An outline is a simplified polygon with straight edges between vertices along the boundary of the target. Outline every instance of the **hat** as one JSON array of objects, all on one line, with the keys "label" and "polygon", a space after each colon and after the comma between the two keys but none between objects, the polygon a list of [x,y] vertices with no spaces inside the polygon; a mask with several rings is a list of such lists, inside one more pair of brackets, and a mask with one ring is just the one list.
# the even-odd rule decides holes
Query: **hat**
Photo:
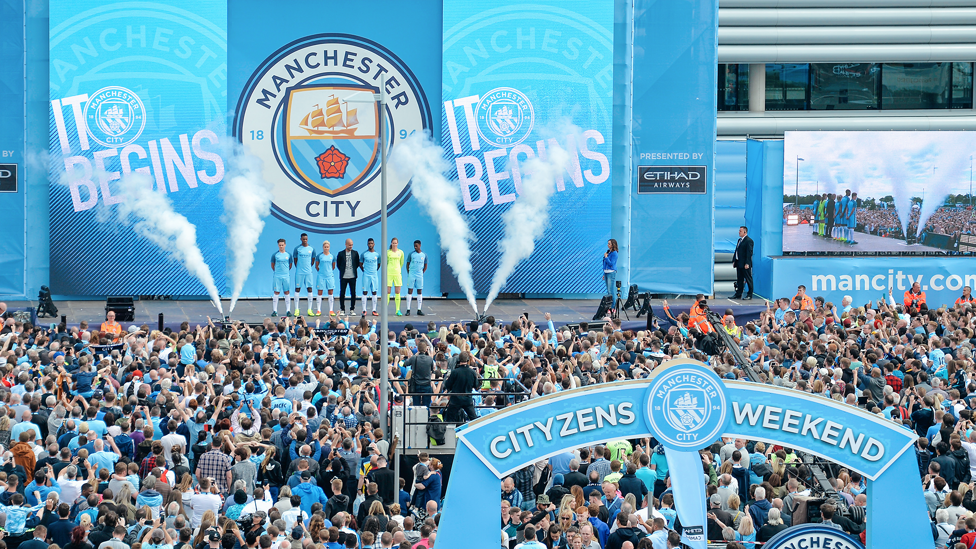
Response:
[{"label": "hat", "polygon": [[220,534],[217,530],[213,529],[211,529],[207,535],[208,542],[209,541],[219,541],[221,538]]},{"label": "hat", "polygon": [[821,368],[820,367],[819,372],[821,376],[825,376],[829,375],[827,368]]},{"label": "hat", "polygon": [[811,367],[815,367],[816,366],[818,361],[815,357],[810,357],[806,359],[806,364]]},{"label": "hat", "polygon": [[311,476],[310,472],[308,470],[301,472],[301,479],[304,480],[310,480]]},{"label": "hat", "polygon": [[164,534],[162,529],[157,528],[153,531],[151,536],[153,540],[163,540],[164,538]]},{"label": "hat", "polygon": [[107,432],[113,437],[118,437],[122,434],[121,429],[120,427],[116,425],[111,425],[113,426],[108,427]]},{"label": "hat", "polygon": [[297,527],[292,530],[291,535],[292,539],[298,540],[302,538],[304,534],[304,533],[301,527]]},{"label": "hat", "polygon": [[722,500],[721,502],[721,497],[718,493],[711,495],[709,498],[709,503],[714,506],[721,506]]},{"label": "hat", "polygon": [[257,517],[262,521],[266,520],[267,518],[267,513],[264,511],[260,510],[253,512],[253,516]]},{"label": "hat", "polygon": [[547,506],[551,503],[547,494],[542,494],[538,496],[537,495],[536,501],[537,505],[543,505]]},{"label": "hat", "polygon": [[81,422],[81,423],[79,427],[79,433],[81,434],[85,434],[89,431],[89,427],[87,422]]},{"label": "hat", "polygon": [[413,323],[407,323],[405,326],[405,330],[408,331],[408,332],[413,330],[414,328],[415,327],[411,324]]},{"label": "hat", "polygon": [[247,501],[247,497],[246,493],[242,490],[237,490],[234,495],[234,503],[244,505]]},{"label": "hat", "polygon": [[100,401],[103,400],[104,396],[104,391],[100,389],[98,389],[94,391],[93,396],[95,399]]},{"label": "hat", "polygon": [[138,326],[134,325],[130,325],[127,329],[128,333],[131,334],[132,334],[138,331],[139,330]]}]

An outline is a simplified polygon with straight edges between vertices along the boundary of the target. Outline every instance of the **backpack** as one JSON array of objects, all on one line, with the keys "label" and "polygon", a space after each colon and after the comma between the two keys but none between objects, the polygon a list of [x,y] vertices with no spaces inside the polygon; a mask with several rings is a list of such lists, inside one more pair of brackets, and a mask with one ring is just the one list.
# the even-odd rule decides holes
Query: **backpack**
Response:
[{"label": "backpack", "polygon": [[542,469],[539,481],[533,486],[533,491],[537,497],[538,496],[545,493],[545,489],[549,481],[551,473],[549,466]]},{"label": "backpack", "polygon": [[438,416],[434,415],[429,418],[429,422],[427,426],[427,434],[434,446],[443,446],[446,442],[446,425],[442,422]]}]

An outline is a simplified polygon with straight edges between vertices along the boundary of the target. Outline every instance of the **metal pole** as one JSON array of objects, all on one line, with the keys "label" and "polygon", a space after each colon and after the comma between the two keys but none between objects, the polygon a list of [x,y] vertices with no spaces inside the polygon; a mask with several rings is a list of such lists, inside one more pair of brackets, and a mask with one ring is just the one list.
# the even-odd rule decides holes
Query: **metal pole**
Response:
[{"label": "metal pole", "polygon": [[798,210],[798,166],[799,158],[797,155],[796,166],[796,181],[795,202],[795,206]]},{"label": "metal pole", "polygon": [[[381,428],[385,438],[388,434],[388,400],[389,386],[388,371],[389,367],[388,346],[388,306],[387,301],[389,297],[387,267],[387,255],[385,249],[381,253],[381,325],[379,333],[380,355],[380,410]],[[380,116],[381,161],[381,247],[386,246],[388,237],[387,216],[388,199],[387,194],[387,164],[388,132],[386,112],[386,97],[385,86],[381,81],[380,88],[379,110]]]},{"label": "metal pole", "polygon": [[970,177],[970,206],[972,210],[973,204],[973,192],[972,188],[973,184],[973,155],[971,155],[970,158],[971,162]]}]

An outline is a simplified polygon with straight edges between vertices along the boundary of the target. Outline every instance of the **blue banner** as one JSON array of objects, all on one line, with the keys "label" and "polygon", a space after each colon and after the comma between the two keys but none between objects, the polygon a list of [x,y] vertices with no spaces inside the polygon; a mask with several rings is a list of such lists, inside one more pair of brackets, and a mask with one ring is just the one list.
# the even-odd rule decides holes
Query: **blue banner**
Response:
[{"label": "blue banner", "polygon": [[445,0],[443,18],[443,94],[442,143],[452,164],[464,201],[459,205],[467,215],[477,239],[473,252],[475,286],[480,293],[486,293],[499,259],[497,244],[503,234],[501,216],[518,197],[521,180],[517,163],[533,156],[544,156],[555,144],[570,152],[570,165],[558,181],[550,205],[550,226],[532,254],[509,278],[505,291],[530,293],[591,294],[604,292],[601,261],[610,235],[610,171],[613,89],[613,3],[548,0],[527,4],[514,0]]},{"label": "blue banner", "polygon": [[[380,200],[379,123],[383,115],[389,124],[390,155],[399,141],[417,130],[439,135],[440,73],[441,36],[426,30],[439,28],[441,16],[440,0],[426,0],[408,3],[383,0],[341,11],[311,0],[289,1],[287,9],[273,9],[260,0],[239,0],[229,5],[230,45],[233,69],[229,76],[230,106],[236,105],[232,131],[248,152],[263,161],[263,175],[273,188],[273,207],[258,244],[258,258],[244,286],[243,296],[269,296],[272,289],[272,271],[267,268],[267,257],[277,249],[276,240],[286,238],[290,250],[304,231],[310,234],[310,246],[319,251],[327,239],[334,254],[348,237],[359,252],[365,251],[368,237],[377,240],[376,250],[386,249],[390,243],[380,243]],[[413,240],[420,240],[428,259],[423,295],[439,295],[440,252],[436,231],[418,203],[411,199],[410,182],[391,171],[388,175],[390,237],[397,237],[401,250],[411,250]],[[379,92],[381,84],[386,90],[389,107],[381,114],[369,94]]]},{"label": "blue banner", "polygon": [[851,296],[855,307],[871,302],[876,305],[881,299],[888,299],[889,287],[896,303],[903,304],[905,292],[910,289],[913,283],[918,282],[926,297],[927,306],[933,309],[945,305],[952,306],[961,295],[964,286],[976,287],[976,267],[972,259],[929,257],[895,257],[859,258],[853,261],[849,258],[801,257],[772,258],[772,279],[773,297],[792,297],[796,294],[798,285],[806,285],[808,295],[823,297],[841,309],[841,303],[844,296]]},{"label": "blue banner", "polygon": [[718,1],[713,0],[637,0],[635,5],[634,36],[633,117],[633,188],[630,253],[631,283],[656,293],[711,294],[713,263],[713,153],[716,130],[716,85]]},{"label": "blue banner", "polygon": [[0,104],[5,105],[0,111],[0,208],[4,213],[4,225],[10,229],[0,243],[0,295],[22,295],[25,291],[25,236],[18,233],[25,227],[25,195],[23,191],[26,176],[25,147],[25,23],[25,2],[21,0],[0,0],[0,68]]},{"label": "blue banner", "polygon": [[[132,294],[203,295],[203,286],[146,239],[121,224],[115,206],[121,201],[118,180],[134,170],[152,177],[156,190],[167,193],[178,211],[199,227],[206,227],[207,239],[199,239],[200,250],[215,276],[218,288],[223,286],[224,226],[217,221],[222,211],[219,194],[225,168],[219,149],[226,111],[227,77],[226,3],[222,1],[165,0],[158,2],[114,1],[95,4],[66,0],[50,1],[50,287],[55,294],[78,295]],[[164,272],[167,276],[146,276]]]}]

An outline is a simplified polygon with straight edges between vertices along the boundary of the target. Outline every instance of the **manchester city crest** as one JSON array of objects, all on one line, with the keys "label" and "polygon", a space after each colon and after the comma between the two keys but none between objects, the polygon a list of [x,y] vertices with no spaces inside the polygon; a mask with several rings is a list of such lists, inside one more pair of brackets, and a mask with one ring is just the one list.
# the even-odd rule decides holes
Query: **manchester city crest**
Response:
[{"label": "manchester city crest", "polygon": [[677,448],[702,448],[714,442],[725,430],[727,411],[723,382],[703,364],[690,362],[686,364],[669,367],[656,376],[648,394],[648,419],[655,437],[667,446]]},{"label": "manchester city crest", "polygon": [[[250,153],[262,159],[265,179],[272,185],[273,202],[272,215],[294,227],[322,233],[355,231],[376,224],[380,218],[381,139],[385,138],[391,155],[400,142],[415,131],[429,131],[432,123],[429,105],[417,78],[396,54],[365,38],[342,34],[323,34],[303,38],[282,47],[255,70],[240,97],[235,124],[235,133]],[[410,199],[409,178],[391,171],[387,175],[390,214]],[[380,107],[381,94],[386,96],[385,108]],[[381,134],[384,120],[388,133]]]},{"label": "manchester city crest", "polygon": [[140,97],[128,89],[117,86],[110,86],[101,89],[91,95],[84,108],[87,132],[95,142],[110,148],[125,146],[139,138],[145,127],[145,108]]},{"label": "manchester city crest", "polygon": [[515,89],[506,87],[492,89],[479,100],[477,107],[478,132],[481,138],[501,148],[517,145],[526,139],[531,133],[534,123],[534,110],[531,103],[525,94]]}]

